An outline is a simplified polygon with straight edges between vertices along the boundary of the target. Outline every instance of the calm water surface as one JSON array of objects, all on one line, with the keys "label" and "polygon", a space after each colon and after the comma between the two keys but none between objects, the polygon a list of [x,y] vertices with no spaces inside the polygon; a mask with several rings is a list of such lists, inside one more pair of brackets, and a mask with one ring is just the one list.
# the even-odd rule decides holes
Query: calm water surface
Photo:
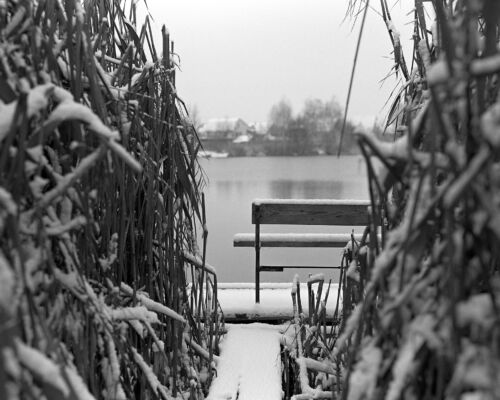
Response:
[{"label": "calm water surface", "polygon": [[[254,227],[251,223],[251,203],[256,198],[326,199],[330,198],[343,199],[368,199],[368,193],[365,166],[360,156],[344,156],[340,158],[332,156],[318,156],[316,157],[250,157],[202,160],[201,163],[208,177],[208,185],[205,190],[208,228],[207,262],[216,267],[219,282],[254,282],[254,261],[255,253],[253,248],[233,248],[233,234],[254,232]],[[267,265],[281,264],[340,265],[340,249],[272,249],[266,248],[261,251],[261,262]],[[350,232],[350,228],[336,227],[308,227],[267,225],[261,228],[261,232]],[[261,274],[261,282],[281,282],[290,281],[295,273],[299,273],[303,282],[309,273],[319,272],[310,269],[300,270],[289,269],[284,272],[266,272]],[[337,278],[334,271],[322,270],[326,277]]]}]

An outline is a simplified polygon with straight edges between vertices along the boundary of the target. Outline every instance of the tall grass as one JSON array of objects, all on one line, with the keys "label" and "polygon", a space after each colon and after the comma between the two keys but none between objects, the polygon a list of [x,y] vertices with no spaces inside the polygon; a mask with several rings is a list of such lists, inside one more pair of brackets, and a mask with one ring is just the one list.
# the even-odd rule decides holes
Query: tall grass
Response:
[{"label": "tall grass", "polygon": [[[113,1],[46,0],[37,2],[9,0],[0,4],[0,353],[0,398],[202,398],[209,387],[217,356],[220,321],[217,305],[215,270],[205,263],[206,225],[202,195],[204,177],[195,157],[200,143],[175,88],[175,67],[172,41],[164,28],[161,49],[155,48],[149,17],[139,28],[135,2]],[[197,248],[196,236],[199,229],[203,237],[202,251]]]},{"label": "tall grass", "polygon": [[[297,390],[296,399],[328,397],[348,399],[494,399],[500,396],[500,356],[498,344],[499,310],[499,223],[500,207],[499,162],[500,113],[498,80],[500,69],[499,38],[500,4],[496,0],[473,1],[416,0],[410,3],[413,28],[413,43],[410,62],[406,62],[397,27],[406,21],[392,21],[388,2],[380,0],[381,12],[394,48],[394,69],[406,80],[389,111],[387,128],[393,134],[384,142],[367,133],[360,133],[358,139],[367,164],[372,214],[365,247],[358,249],[347,275],[359,282],[352,289],[360,300],[354,308],[331,352],[317,352],[316,360],[330,368],[331,380],[319,380],[312,363],[304,364],[307,373],[300,376],[308,388],[314,382],[321,383],[313,390]],[[362,7],[365,2],[351,2],[352,7]],[[377,230],[382,230],[382,240],[378,241]]]}]

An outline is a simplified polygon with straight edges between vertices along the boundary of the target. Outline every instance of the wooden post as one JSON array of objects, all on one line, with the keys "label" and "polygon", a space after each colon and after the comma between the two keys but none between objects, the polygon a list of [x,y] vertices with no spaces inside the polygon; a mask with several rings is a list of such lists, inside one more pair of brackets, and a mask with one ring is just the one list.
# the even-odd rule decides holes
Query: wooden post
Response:
[{"label": "wooden post", "polygon": [[252,208],[252,221],[255,225],[255,286],[255,302],[260,304],[260,249],[261,245],[260,240],[260,208],[258,204],[254,204]]},{"label": "wooden post", "polygon": [[255,297],[255,301],[256,303],[260,303],[260,225],[258,221],[257,221],[255,225],[255,250],[256,254],[255,263],[255,291],[256,289]]}]

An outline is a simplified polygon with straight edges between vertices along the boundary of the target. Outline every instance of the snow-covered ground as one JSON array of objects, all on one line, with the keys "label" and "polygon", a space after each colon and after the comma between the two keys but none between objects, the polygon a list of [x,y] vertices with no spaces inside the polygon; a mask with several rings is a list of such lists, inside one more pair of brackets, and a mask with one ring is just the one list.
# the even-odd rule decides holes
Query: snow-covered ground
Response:
[{"label": "snow-covered ground", "polygon": [[212,383],[207,400],[278,400],[282,399],[280,344],[280,327],[257,323],[245,325],[227,325],[228,331],[221,344],[221,351],[220,360],[217,366],[217,376]]}]

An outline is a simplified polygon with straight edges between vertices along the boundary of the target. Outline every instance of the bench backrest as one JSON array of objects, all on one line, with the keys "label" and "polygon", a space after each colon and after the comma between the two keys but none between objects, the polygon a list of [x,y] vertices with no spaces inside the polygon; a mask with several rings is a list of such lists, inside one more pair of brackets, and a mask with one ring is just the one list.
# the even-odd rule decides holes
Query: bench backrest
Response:
[{"label": "bench backrest", "polygon": [[356,226],[364,226],[369,224],[369,219],[367,209],[370,203],[366,200],[302,200],[280,199],[267,199],[263,200],[254,200],[252,207],[252,224],[259,224],[307,225],[333,225]]}]

